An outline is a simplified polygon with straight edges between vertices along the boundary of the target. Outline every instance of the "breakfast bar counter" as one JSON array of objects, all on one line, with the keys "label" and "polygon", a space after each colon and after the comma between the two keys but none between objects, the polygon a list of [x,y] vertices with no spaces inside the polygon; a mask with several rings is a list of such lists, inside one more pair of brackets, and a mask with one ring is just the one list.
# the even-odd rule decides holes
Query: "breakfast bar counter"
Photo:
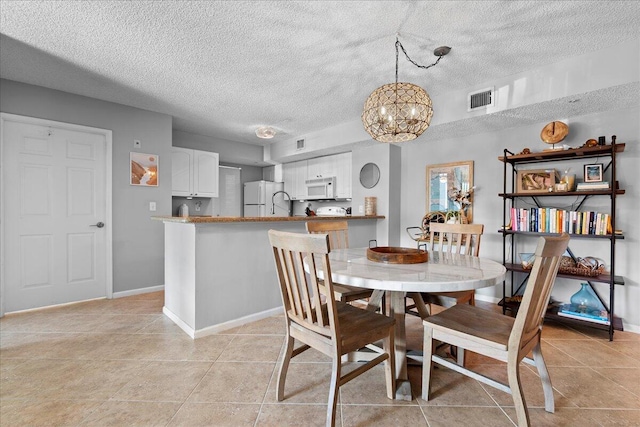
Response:
[{"label": "breakfast bar counter", "polygon": [[273,229],[293,232],[306,233],[305,222],[310,221],[347,220],[349,227],[349,239],[351,246],[368,246],[370,240],[375,239],[378,222],[385,216],[350,216],[330,217],[324,216],[300,217],[158,217],[152,219],[164,222],[165,240],[165,303],[162,312],[193,338],[213,334],[282,312],[282,304],[272,251],[268,238],[268,230]]}]

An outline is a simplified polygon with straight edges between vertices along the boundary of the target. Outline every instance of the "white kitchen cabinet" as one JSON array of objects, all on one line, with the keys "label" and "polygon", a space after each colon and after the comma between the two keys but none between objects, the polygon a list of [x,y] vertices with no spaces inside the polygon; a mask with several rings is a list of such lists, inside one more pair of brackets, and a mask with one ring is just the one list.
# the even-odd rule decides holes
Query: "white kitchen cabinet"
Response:
[{"label": "white kitchen cabinet", "polygon": [[352,155],[351,151],[346,153],[343,153],[333,156],[336,166],[336,198],[352,198]]},{"label": "white kitchen cabinet", "polygon": [[305,181],[307,178],[307,160],[287,163],[283,165],[284,190],[290,195],[292,199],[301,200],[306,198],[306,188]]},{"label": "white kitchen cabinet", "polygon": [[306,197],[306,187],[305,180],[312,179],[332,177],[336,177],[336,187],[335,198],[352,198],[352,185],[351,181],[352,165],[352,153],[348,152],[335,155],[326,156],[300,161],[287,163],[283,165],[284,190],[290,194],[293,199],[300,199],[304,200]]},{"label": "white kitchen cabinet", "polygon": [[336,167],[336,160],[335,156],[332,155],[328,156],[324,156],[311,159],[307,160],[307,179],[311,179],[332,177],[336,176],[337,172]]},{"label": "white kitchen cabinet", "polygon": [[207,198],[218,197],[218,185],[219,153],[172,147],[172,196],[195,197],[203,197]]}]

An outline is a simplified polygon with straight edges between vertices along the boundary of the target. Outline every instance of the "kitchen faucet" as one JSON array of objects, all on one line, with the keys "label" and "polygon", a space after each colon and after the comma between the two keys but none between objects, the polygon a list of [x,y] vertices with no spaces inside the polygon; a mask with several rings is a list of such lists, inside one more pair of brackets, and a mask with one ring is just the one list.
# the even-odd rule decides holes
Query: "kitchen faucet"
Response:
[{"label": "kitchen faucet", "polygon": [[274,215],[275,213],[275,205],[274,201],[277,194],[282,193],[287,196],[289,202],[288,215],[288,216],[292,216],[293,214],[293,201],[290,196],[287,192],[283,190],[280,190],[273,193],[272,198],[272,205],[271,214]]}]

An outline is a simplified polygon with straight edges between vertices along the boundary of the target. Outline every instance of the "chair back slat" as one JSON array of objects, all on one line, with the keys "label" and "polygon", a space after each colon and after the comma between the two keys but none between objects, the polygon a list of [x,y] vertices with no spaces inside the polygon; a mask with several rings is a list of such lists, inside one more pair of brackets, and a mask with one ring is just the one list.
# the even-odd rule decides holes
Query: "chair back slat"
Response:
[{"label": "chair back slat", "polygon": [[544,316],[547,310],[552,288],[556,277],[562,256],[568,247],[569,235],[565,233],[558,237],[541,237],[536,248],[534,265],[531,271],[509,340],[509,348],[517,351],[526,353],[529,349],[528,344],[536,341],[534,338],[541,333]]},{"label": "chair back slat", "polygon": [[[273,250],[285,313],[288,319],[306,328],[326,336],[335,337],[338,330],[336,304],[335,299],[329,298],[325,301],[321,298],[320,283],[333,293],[333,286],[328,256],[330,249],[327,235],[316,235],[292,233],[270,230],[269,237]],[[317,271],[322,271],[324,281],[319,280]],[[308,264],[308,274],[304,268],[305,259]]]},{"label": "chair back slat", "polygon": [[349,247],[348,236],[348,225],[347,221],[308,221],[306,224],[307,231],[311,234],[328,234],[330,247],[332,249],[344,249]]},{"label": "chair back slat", "polygon": [[460,224],[438,223],[431,223],[429,230],[430,232],[428,246],[429,250],[444,253],[466,254],[473,256],[479,256],[480,242],[484,228],[484,224]]}]

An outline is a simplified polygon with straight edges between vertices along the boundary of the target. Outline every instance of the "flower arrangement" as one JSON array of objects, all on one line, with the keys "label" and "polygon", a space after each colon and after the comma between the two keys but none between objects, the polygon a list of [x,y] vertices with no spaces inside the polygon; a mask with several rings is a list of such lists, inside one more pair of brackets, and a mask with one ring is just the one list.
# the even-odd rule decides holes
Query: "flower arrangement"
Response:
[{"label": "flower arrangement", "polygon": [[460,206],[460,210],[465,210],[471,204],[471,200],[473,193],[474,187],[466,191],[461,190],[456,187],[452,187],[448,192],[448,198],[455,202]]}]

